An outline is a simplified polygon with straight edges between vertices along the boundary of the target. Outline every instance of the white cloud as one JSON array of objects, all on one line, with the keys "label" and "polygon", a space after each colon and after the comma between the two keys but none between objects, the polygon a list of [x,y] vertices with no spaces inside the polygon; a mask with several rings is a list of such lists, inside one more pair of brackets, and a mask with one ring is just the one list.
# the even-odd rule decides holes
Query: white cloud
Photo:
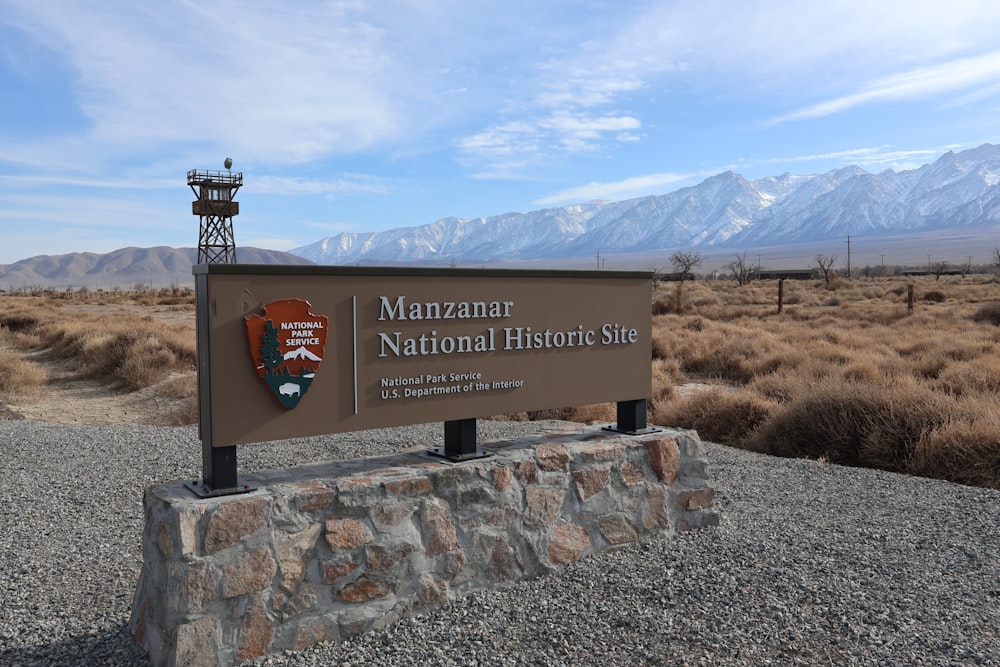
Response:
[{"label": "white cloud", "polygon": [[818,103],[779,117],[773,120],[772,124],[801,120],[839,113],[864,104],[916,99],[963,90],[975,91],[979,87],[990,85],[995,87],[995,83],[1000,74],[1000,50],[975,57],[959,59],[931,66],[917,68],[873,81],[857,92]]},{"label": "white cloud", "polygon": [[355,175],[333,180],[322,180],[269,176],[262,176],[253,180],[253,189],[255,193],[277,195],[325,195],[329,197],[336,197],[359,193],[376,194],[388,194],[391,189],[385,182],[369,176]]},{"label": "white cloud", "polygon": [[545,206],[604,199],[609,200],[619,200],[653,194],[662,194],[670,187],[705,174],[690,174],[658,173],[632,177],[617,182],[599,183],[590,183],[557,192],[537,200],[533,203]]}]

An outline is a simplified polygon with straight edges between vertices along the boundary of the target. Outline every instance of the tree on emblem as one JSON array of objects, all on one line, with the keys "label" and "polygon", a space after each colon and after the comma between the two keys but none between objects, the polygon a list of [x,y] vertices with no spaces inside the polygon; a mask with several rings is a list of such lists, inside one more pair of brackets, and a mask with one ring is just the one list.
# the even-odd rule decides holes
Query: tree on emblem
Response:
[{"label": "tree on emblem", "polygon": [[278,331],[271,320],[267,320],[262,338],[262,344],[260,349],[261,361],[266,369],[268,374],[272,374],[277,367],[281,365],[284,359],[279,347]]}]

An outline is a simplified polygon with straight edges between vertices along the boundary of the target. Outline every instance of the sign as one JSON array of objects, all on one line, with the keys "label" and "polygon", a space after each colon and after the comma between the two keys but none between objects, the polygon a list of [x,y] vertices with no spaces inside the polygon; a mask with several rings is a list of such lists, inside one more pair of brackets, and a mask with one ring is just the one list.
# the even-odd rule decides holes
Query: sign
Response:
[{"label": "sign", "polygon": [[202,443],[212,447],[436,421],[452,421],[532,410],[648,398],[651,385],[651,275],[635,272],[531,271],[319,267],[212,264],[196,266]]}]

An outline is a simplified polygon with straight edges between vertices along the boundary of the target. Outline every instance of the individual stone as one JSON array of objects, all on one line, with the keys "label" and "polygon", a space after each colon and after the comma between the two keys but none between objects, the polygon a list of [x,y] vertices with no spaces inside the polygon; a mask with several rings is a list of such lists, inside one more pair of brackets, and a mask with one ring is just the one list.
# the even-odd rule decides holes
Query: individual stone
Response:
[{"label": "individual stone", "polygon": [[285,589],[290,591],[295,589],[305,576],[305,569],[308,563],[308,553],[315,545],[322,527],[319,523],[310,525],[297,533],[278,533],[275,538],[275,554],[282,577],[282,585]]},{"label": "individual stone", "polygon": [[553,527],[548,546],[548,554],[550,562],[555,565],[563,565],[573,563],[579,560],[587,549],[592,546],[592,541],[588,534],[582,527],[567,521],[560,521]]},{"label": "individual stone", "polygon": [[665,528],[669,527],[671,522],[666,510],[666,490],[661,486],[657,484],[649,484],[646,489],[645,500],[645,508],[642,515],[643,526],[647,529],[661,528]]},{"label": "individual stone", "polygon": [[384,482],[385,488],[391,493],[398,496],[411,496],[432,493],[433,487],[428,477],[424,476],[419,477],[411,477],[403,479]]},{"label": "individual stone", "polygon": [[339,504],[345,507],[359,508],[368,507],[378,503],[383,495],[381,481],[365,476],[357,476],[339,480],[335,483],[337,491]]},{"label": "individual stone", "polygon": [[676,438],[671,437],[646,442],[644,445],[649,455],[651,467],[660,480],[673,484],[677,479],[681,462],[681,457]]},{"label": "individual stone", "polygon": [[578,494],[581,501],[585,501],[591,497],[601,492],[606,485],[610,474],[610,468],[598,468],[594,469],[577,470],[573,472],[573,477]]},{"label": "individual stone", "polygon": [[539,469],[546,471],[568,471],[571,458],[569,453],[563,444],[553,443],[547,443],[538,446],[535,451]]},{"label": "individual stone", "polygon": [[180,548],[181,556],[185,557],[190,556],[197,555],[198,551],[198,546],[197,542],[198,534],[198,524],[205,511],[205,507],[200,505],[195,508],[181,508],[177,513],[178,536],[180,543]]},{"label": "individual stone", "polygon": [[328,585],[333,583],[339,579],[346,576],[361,566],[360,563],[351,558],[345,558],[340,560],[323,562],[321,566],[322,582]]},{"label": "individual stone", "polygon": [[419,575],[418,582],[417,597],[421,604],[428,607],[440,606],[448,601],[448,587],[446,582],[435,576],[428,573]]},{"label": "individual stone", "polygon": [[492,479],[494,487],[498,492],[503,493],[509,489],[512,481],[511,468],[505,467],[498,467],[493,470],[492,475]]},{"label": "individual stone", "polygon": [[369,572],[387,572],[391,570],[398,564],[410,555],[414,551],[415,547],[408,544],[403,544],[392,547],[372,546],[366,547],[366,559]]},{"label": "individual stone", "polygon": [[337,494],[330,488],[318,481],[307,481],[305,482],[298,482],[293,484],[297,491],[295,498],[295,506],[298,511],[310,511],[327,509],[332,503]]},{"label": "individual stone", "polygon": [[513,578],[513,573],[511,559],[510,547],[506,540],[499,538],[494,542],[489,563],[487,567],[487,574],[492,577],[494,581],[506,581]]},{"label": "individual stone", "polygon": [[714,489],[709,487],[699,489],[684,491],[677,495],[677,501],[678,505],[681,509],[688,510],[699,510],[712,507],[714,499]]},{"label": "individual stone", "polygon": [[226,599],[261,590],[269,585],[277,570],[277,566],[270,553],[264,546],[239,556],[223,567],[223,595]]},{"label": "individual stone", "polygon": [[620,472],[623,483],[628,487],[635,487],[645,482],[645,467],[634,461],[624,461],[620,467]]},{"label": "individual stone", "polygon": [[173,558],[174,550],[172,535],[165,523],[161,521],[156,524],[155,535],[156,544],[159,551],[163,558],[167,560]]},{"label": "individual stone", "polygon": [[211,561],[203,560],[190,562],[176,561],[168,564],[168,578],[177,584],[168,588],[168,599],[172,608],[183,613],[190,613],[197,612],[205,608],[211,600],[215,598],[217,586],[221,577],[221,572]]},{"label": "individual stone", "polygon": [[362,577],[357,580],[348,584],[338,593],[337,598],[342,601],[347,602],[361,602],[375,599],[383,597],[390,593],[390,589],[385,583],[378,581],[374,581],[366,577]]},{"label": "individual stone", "polygon": [[565,490],[561,488],[553,488],[534,486],[528,486],[525,492],[526,507],[525,516],[525,523],[547,525],[560,516],[565,497]]},{"label": "individual stone", "polygon": [[581,460],[585,463],[619,460],[624,454],[625,449],[621,444],[615,443],[596,443],[588,445],[581,450]]},{"label": "individual stone", "polygon": [[291,618],[304,612],[317,608],[318,604],[318,592],[316,586],[305,581],[303,584],[299,586],[294,595],[286,602],[279,604],[283,622]]},{"label": "individual stone", "polygon": [[637,541],[639,537],[639,533],[636,527],[624,516],[620,514],[615,514],[599,518],[598,517],[597,522],[602,534],[610,544],[623,544]]},{"label": "individual stone", "polygon": [[243,498],[221,505],[209,518],[204,541],[204,552],[210,555],[235,544],[263,527],[265,522],[268,506],[268,499],[261,497],[256,498]]},{"label": "individual stone", "polygon": [[332,551],[347,550],[362,546],[372,541],[374,537],[367,525],[358,519],[350,518],[335,518],[328,519],[325,523],[325,538]]},{"label": "individual stone", "polygon": [[537,464],[533,461],[520,461],[514,463],[514,468],[517,476],[522,482],[532,484],[537,481]]},{"label": "individual stone", "polygon": [[175,640],[175,657],[173,664],[189,667],[215,667],[217,663],[219,634],[218,621],[214,615],[209,614],[189,622],[177,626]]},{"label": "individual stone", "polygon": [[377,529],[381,530],[398,527],[405,521],[411,517],[417,509],[417,505],[413,503],[400,503],[402,504],[383,505],[379,505],[371,509],[371,517],[374,524]]},{"label": "individual stone", "polygon": [[268,651],[273,637],[273,629],[270,621],[266,616],[262,602],[258,599],[251,604],[243,616],[243,621],[240,633],[239,646],[236,656],[237,664],[245,661],[265,655]]},{"label": "individual stone", "polygon": [[426,537],[426,551],[428,558],[459,550],[456,529],[447,503],[440,499],[435,498],[427,500],[423,505],[422,514],[422,521]]}]

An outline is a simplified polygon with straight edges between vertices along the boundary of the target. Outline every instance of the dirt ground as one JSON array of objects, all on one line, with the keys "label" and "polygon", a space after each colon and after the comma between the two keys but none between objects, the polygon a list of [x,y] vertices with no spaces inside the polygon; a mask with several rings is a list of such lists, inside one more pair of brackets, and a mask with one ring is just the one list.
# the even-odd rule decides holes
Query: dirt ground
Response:
[{"label": "dirt ground", "polygon": [[[50,376],[39,394],[23,400],[0,404],[0,418],[13,419],[21,418],[58,424],[103,425],[126,424],[163,424],[181,408],[184,399],[176,399],[160,394],[158,384],[132,393],[117,391],[98,381],[78,378],[72,364],[66,361],[43,359],[40,351],[20,351],[23,359],[44,366]],[[100,312],[110,317],[140,313],[168,323],[188,323],[194,333],[194,313],[190,308],[93,305],[79,304],[64,307],[81,312]],[[170,382],[179,377],[175,375],[164,382]]]}]

